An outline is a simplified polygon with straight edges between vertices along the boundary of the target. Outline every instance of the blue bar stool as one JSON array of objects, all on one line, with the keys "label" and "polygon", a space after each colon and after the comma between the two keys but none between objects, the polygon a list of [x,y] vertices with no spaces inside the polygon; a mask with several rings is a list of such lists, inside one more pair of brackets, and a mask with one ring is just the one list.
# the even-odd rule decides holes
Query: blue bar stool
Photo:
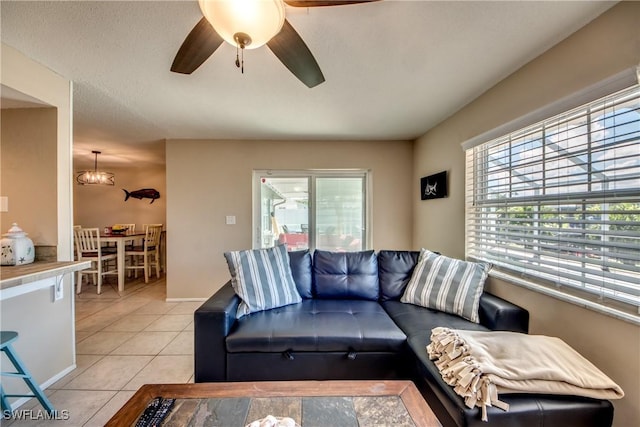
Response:
[{"label": "blue bar stool", "polygon": [[33,379],[31,375],[10,344],[18,338],[18,333],[13,331],[0,331],[0,351],[4,352],[12,363],[17,372],[0,372],[0,376],[19,377],[24,380],[33,394],[5,394],[4,389],[0,383],[0,404],[2,411],[10,411],[12,410],[7,398],[12,397],[36,397],[47,412],[51,414],[55,412],[54,407],[39,386]]}]

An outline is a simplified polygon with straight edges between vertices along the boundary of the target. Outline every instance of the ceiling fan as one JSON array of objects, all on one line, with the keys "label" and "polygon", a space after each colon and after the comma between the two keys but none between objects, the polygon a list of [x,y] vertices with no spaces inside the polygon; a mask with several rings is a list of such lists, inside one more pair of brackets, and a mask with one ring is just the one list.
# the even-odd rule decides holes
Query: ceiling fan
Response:
[{"label": "ceiling fan", "polygon": [[[197,0],[204,16],[189,33],[177,53],[171,67],[171,71],[184,74],[191,74],[211,56],[225,40],[244,54],[244,49],[254,49],[265,44],[294,75],[307,86],[311,88],[325,81],[321,70],[312,54],[300,36],[285,18],[285,4],[294,7],[318,7],[365,3],[378,0]],[[236,59],[236,65],[240,68],[244,68],[239,54]]]}]

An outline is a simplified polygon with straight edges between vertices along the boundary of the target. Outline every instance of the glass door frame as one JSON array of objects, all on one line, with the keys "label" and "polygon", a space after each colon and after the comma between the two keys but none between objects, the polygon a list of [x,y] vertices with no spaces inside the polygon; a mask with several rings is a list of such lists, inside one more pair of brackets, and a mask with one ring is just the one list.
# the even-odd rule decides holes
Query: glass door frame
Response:
[{"label": "glass door frame", "polygon": [[358,177],[363,179],[363,237],[362,250],[372,249],[373,236],[372,229],[371,189],[372,173],[369,169],[343,169],[279,170],[262,169],[253,171],[252,186],[252,248],[257,249],[262,248],[262,206],[261,187],[263,178],[303,178],[308,179],[309,194],[308,203],[308,234],[308,244],[310,252],[316,249],[316,178],[354,178]]}]

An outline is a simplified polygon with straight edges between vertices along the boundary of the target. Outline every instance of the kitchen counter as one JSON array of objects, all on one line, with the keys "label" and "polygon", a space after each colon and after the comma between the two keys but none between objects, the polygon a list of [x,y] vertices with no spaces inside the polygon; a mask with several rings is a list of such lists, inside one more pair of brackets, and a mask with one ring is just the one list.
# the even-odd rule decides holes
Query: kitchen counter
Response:
[{"label": "kitchen counter", "polygon": [[[40,260],[23,266],[0,266],[0,319],[2,330],[18,332],[19,336],[18,347],[22,361],[28,366],[35,381],[44,389],[62,378],[76,368],[75,349],[75,321],[74,272],[91,267],[91,261],[69,261],[65,262]],[[11,387],[16,394],[29,391],[22,382],[17,382]],[[14,409],[27,402],[28,398],[23,397],[13,401]]]},{"label": "kitchen counter", "polygon": [[91,267],[91,261],[85,261],[49,262],[37,261],[30,264],[15,266],[4,266],[0,267],[0,299],[4,299],[23,294],[41,288],[39,284],[45,279],[63,276],[63,275]]}]

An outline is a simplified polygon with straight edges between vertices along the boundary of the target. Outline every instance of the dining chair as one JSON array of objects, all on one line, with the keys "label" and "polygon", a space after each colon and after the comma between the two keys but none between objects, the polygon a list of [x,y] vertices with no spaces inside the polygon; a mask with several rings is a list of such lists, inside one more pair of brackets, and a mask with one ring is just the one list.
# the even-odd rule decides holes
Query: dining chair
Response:
[{"label": "dining chair", "polygon": [[164,230],[164,224],[143,224],[143,230],[147,231],[147,227],[152,226],[158,226],[163,227],[163,231],[161,232],[160,241],[159,239],[158,258],[161,272],[166,272],[165,263],[166,262],[165,257],[165,252],[164,254],[165,249],[164,245],[166,244],[165,240],[166,238],[166,234]]},{"label": "dining chair", "polygon": [[74,234],[79,261],[92,260],[91,268],[78,271],[77,293],[81,293],[82,281],[82,275],[91,275],[94,279],[97,285],[97,293],[101,295],[101,289],[103,276],[111,274],[117,274],[117,267],[110,267],[106,261],[116,260],[118,254],[112,253],[104,253],[100,238],[100,232],[98,228],[82,228],[74,229]]},{"label": "dining chair", "polygon": [[[126,249],[125,254],[127,261],[126,270],[134,270],[136,279],[139,268],[144,270],[145,283],[148,283],[151,272],[151,268],[155,266],[156,278],[160,278],[160,240],[163,224],[147,224],[145,227],[145,236],[141,246],[137,246],[131,249]],[[141,257],[142,264],[139,263]]]},{"label": "dining chair", "polygon": [[73,256],[74,254],[74,260],[78,260],[78,257],[77,246],[75,243],[75,230],[81,229],[83,227],[80,225],[75,225],[73,226],[74,236],[74,243],[73,247],[74,251]]}]

